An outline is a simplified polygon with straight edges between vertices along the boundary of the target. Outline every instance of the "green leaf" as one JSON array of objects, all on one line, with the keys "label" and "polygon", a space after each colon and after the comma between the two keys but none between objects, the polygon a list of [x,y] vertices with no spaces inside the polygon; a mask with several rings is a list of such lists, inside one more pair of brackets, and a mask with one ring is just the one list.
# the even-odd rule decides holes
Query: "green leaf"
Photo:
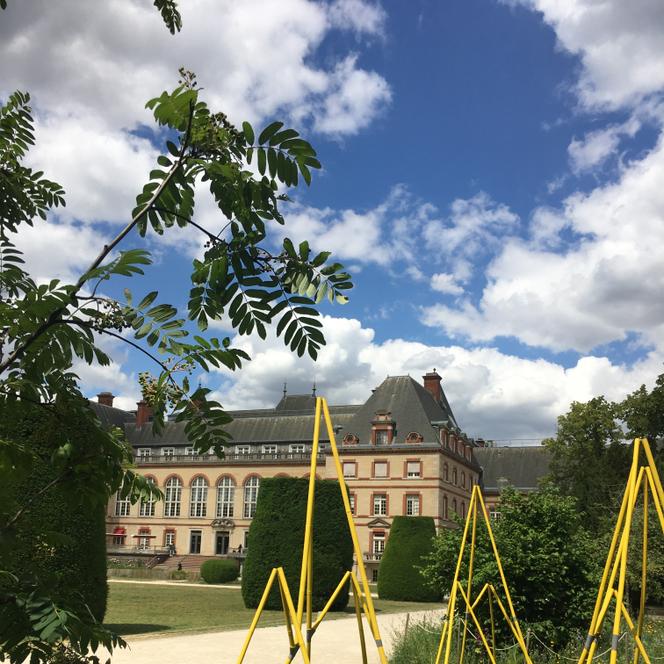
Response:
[{"label": "green leaf", "polygon": [[254,131],[250,123],[245,120],[242,124],[244,136],[246,141],[250,145],[254,143]]},{"label": "green leaf", "polygon": [[267,126],[261,133],[258,140],[259,144],[263,144],[267,141],[283,126],[283,122],[276,121]]}]

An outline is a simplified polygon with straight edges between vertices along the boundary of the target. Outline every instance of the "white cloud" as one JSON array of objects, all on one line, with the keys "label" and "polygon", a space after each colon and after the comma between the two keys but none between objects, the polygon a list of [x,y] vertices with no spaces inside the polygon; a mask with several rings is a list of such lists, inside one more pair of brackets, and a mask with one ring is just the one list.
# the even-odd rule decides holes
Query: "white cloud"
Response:
[{"label": "white cloud", "polygon": [[359,33],[364,33],[376,35],[383,35],[386,20],[387,16],[383,8],[378,4],[371,4],[362,0],[336,0],[329,7],[328,14],[331,24],[337,27],[347,29],[352,26]]},{"label": "white cloud", "polygon": [[[410,374],[416,381],[434,366],[443,377],[443,386],[461,427],[471,435],[492,438],[535,438],[555,433],[557,416],[567,411],[572,400],[587,400],[602,393],[611,399],[619,399],[643,383],[651,385],[661,369],[662,356],[654,353],[630,369],[614,364],[605,357],[585,357],[569,368],[544,360],[523,359],[503,353],[494,348],[465,349],[459,346],[438,346],[397,339],[376,343],[373,331],[356,320],[326,316],[323,320],[328,343],[315,364],[306,358],[298,359],[279,340],[269,337],[266,342],[243,338],[238,341],[252,356],[253,361],[236,374],[225,374],[224,384],[217,393],[227,408],[273,407],[281,396],[284,381],[288,382],[288,393],[310,393],[315,378],[319,393],[335,404],[365,402],[373,389],[388,375]],[[213,373],[209,378],[212,387],[216,378]]]},{"label": "white cloud", "polygon": [[446,294],[455,295],[461,295],[464,291],[463,287],[458,284],[453,274],[446,273],[439,273],[432,275],[430,285],[433,290]]},{"label": "white cloud", "polygon": [[576,91],[582,105],[587,108],[615,108],[635,105],[648,95],[661,89],[664,85],[664,4],[658,0],[557,0],[507,0],[508,4],[519,4],[542,13],[543,18],[554,30],[562,48],[580,57],[582,68]]},{"label": "white cloud", "polygon": [[[560,211],[544,210],[532,244],[518,239],[509,240],[487,271],[487,285],[477,306],[465,301],[459,307],[433,306],[423,310],[423,322],[478,341],[486,341],[501,335],[514,336],[528,344],[560,350],[573,349],[586,352],[600,345],[625,338],[629,332],[641,333],[644,343],[661,345],[661,332],[664,327],[664,274],[658,249],[664,242],[664,145],[661,137],[656,147],[643,158],[626,165],[618,181],[598,187],[589,193],[577,193],[567,198]],[[552,237],[566,226],[579,238],[562,254],[547,249],[543,238]]]},{"label": "white cloud", "polygon": [[572,169],[577,174],[591,170],[603,164],[610,156],[616,152],[621,140],[625,136],[633,137],[640,127],[640,123],[635,117],[620,125],[610,125],[604,128],[590,132],[581,139],[574,138],[568,146],[568,152]]}]

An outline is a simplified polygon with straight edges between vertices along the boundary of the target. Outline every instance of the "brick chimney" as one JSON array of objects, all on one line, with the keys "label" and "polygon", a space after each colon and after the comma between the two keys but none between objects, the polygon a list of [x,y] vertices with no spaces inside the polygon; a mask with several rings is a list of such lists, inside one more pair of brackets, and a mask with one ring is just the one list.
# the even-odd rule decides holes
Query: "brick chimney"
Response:
[{"label": "brick chimney", "polygon": [[137,402],[136,425],[138,427],[142,427],[144,424],[148,423],[152,415],[152,408],[148,405],[146,401],[142,400]]},{"label": "brick chimney", "polygon": [[98,394],[97,397],[98,403],[106,406],[113,407],[114,395],[110,392],[106,391]]},{"label": "brick chimney", "polygon": [[428,372],[423,377],[424,388],[429,391],[437,403],[441,401],[442,394],[441,383],[442,378],[436,371],[435,367],[432,372]]}]

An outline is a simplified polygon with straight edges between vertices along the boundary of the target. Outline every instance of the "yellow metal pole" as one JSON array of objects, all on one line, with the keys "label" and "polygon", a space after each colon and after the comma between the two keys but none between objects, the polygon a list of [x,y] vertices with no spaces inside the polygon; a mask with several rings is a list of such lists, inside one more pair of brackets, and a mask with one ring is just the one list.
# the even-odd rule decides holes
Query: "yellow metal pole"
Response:
[{"label": "yellow metal pole", "polygon": [[294,655],[295,641],[293,635],[291,616],[286,602],[282,586],[278,583],[281,598],[282,606],[285,617],[289,643],[289,655],[285,663],[288,664],[292,661]]},{"label": "yellow metal pole", "polygon": [[489,591],[488,596],[490,619],[491,630],[492,646],[492,651],[495,658],[496,650],[495,624],[494,616],[492,594]]},{"label": "yellow metal pole", "polygon": [[[642,550],[642,564],[641,587],[639,612],[637,624],[637,635],[640,637],[642,633],[645,611],[647,572],[648,542],[648,478],[644,475],[643,486],[643,527]],[[634,655],[634,664],[639,664],[639,651],[638,648]]]},{"label": "yellow metal pole", "polygon": [[[616,595],[616,609],[613,623],[611,648],[609,664],[616,664],[617,660],[617,651],[622,615],[620,609],[623,601],[626,577],[627,562],[629,541],[637,483],[632,474],[630,486],[630,499],[628,505],[622,539],[619,551],[620,565],[620,570],[618,580],[618,587]],[[639,438],[634,443],[633,465],[638,464],[639,452]]]},{"label": "yellow metal pole", "polygon": [[489,590],[490,584],[486,583],[471,605],[473,609],[474,610],[477,606],[483,597]]},{"label": "yellow metal pole", "polygon": [[443,646],[445,646],[445,655],[444,664],[449,664],[453,631],[454,614],[456,606],[456,600],[458,581],[462,564],[471,519],[474,512],[472,508],[476,501],[476,492],[477,486],[473,486],[468,514],[465,525],[460,549],[450,596],[448,600],[447,617],[447,623],[443,628],[435,661],[435,664],[439,664],[443,650]]},{"label": "yellow metal pole", "polygon": [[264,591],[254,616],[237,662],[237,664],[242,664],[252,637],[253,635],[269,595],[273,583],[277,574],[277,569],[273,567]]},{"label": "yellow metal pole", "polygon": [[319,396],[316,400],[314,427],[311,456],[305,528],[303,550],[297,608],[297,622],[301,626],[305,602],[305,590],[307,586],[308,558],[311,553],[310,548],[312,540],[313,516],[315,493],[315,487],[316,465],[320,431],[321,405],[321,399]]},{"label": "yellow metal pole", "polygon": [[648,441],[645,437],[641,442],[647,458],[648,463],[652,471],[653,479],[656,488],[654,492],[658,495],[660,504],[664,505],[664,490],[650,446]]},{"label": "yellow metal pole", "polygon": [[[651,664],[651,661],[645,650],[644,646],[632,620],[623,603],[621,603],[620,610],[623,615],[628,626],[631,632],[635,642],[637,646],[637,650],[641,655],[644,658],[645,664]],[[618,607],[616,610],[618,611]]]},{"label": "yellow metal pole", "polygon": [[346,571],[340,582],[322,610],[319,613],[316,620],[311,628],[315,631],[318,627],[330,609],[335,600],[352,574],[350,571]]},{"label": "yellow metal pole", "polygon": [[496,664],[495,656],[494,657],[478,620],[475,613],[470,606],[468,598],[465,593],[461,585],[459,583],[459,591],[473,620],[478,631],[479,635],[492,663],[492,664]]},{"label": "yellow metal pole", "polygon": [[[283,568],[279,567],[276,571],[280,583],[282,587],[284,596],[289,610],[294,619],[297,616]],[[301,622],[294,624],[294,628],[296,644],[303,657],[304,664],[310,664],[310,661],[304,640],[302,635]]]},{"label": "yellow metal pole", "polygon": [[364,627],[362,621],[361,598],[361,591],[355,577],[350,572],[351,582],[353,592],[353,596],[355,607],[356,618],[358,623],[358,628],[362,657],[362,664],[368,664]]},{"label": "yellow metal pole", "polygon": [[312,626],[312,595],[313,573],[313,528],[311,534],[311,539],[309,543],[308,567],[307,574],[306,610],[306,634],[307,646],[309,658],[311,658],[311,653],[313,633]]},{"label": "yellow metal pole", "polygon": [[[467,595],[469,603],[472,599],[472,585],[474,565],[474,559],[476,544],[477,510],[477,502],[475,502],[473,508],[474,512],[473,516],[469,567],[467,591]],[[463,624],[463,634],[461,647],[459,657],[459,664],[463,664],[467,636],[468,608],[466,608]]]},{"label": "yellow metal pole", "polygon": [[343,475],[343,471],[336,444],[334,431],[326,401],[318,396],[317,403],[321,402],[333,457],[339,482],[354,549],[361,578],[363,591],[367,610],[367,617],[378,651],[381,664],[388,664],[379,630],[362,555],[350,507],[349,499]]},{"label": "yellow metal pole", "polygon": [[474,485],[478,492],[478,503],[481,508],[494,555],[498,568],[503,588],[509,607],[511,619],[513,622],[517,639],[527,664],[532,664],[516,615],[507,583],[502,565],[486,508],[478,485]]},{"label": "yellow metal pole", "polygon": [[652,501],[655,507],[659,520],[663,535],[664,533],[664,506],[657,495],[652,472],[650,468],[646,468],[646,473],[648,480],[651,489]]}]

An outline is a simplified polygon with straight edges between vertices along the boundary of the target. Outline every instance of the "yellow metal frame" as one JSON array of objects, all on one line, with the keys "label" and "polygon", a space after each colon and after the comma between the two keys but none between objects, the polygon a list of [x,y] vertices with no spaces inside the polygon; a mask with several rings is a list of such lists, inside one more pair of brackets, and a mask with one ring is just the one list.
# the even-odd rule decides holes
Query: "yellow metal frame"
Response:
[{"label": "yellow metal frame", "polygon": [[[444,653],[444,664],[450,664],[452,642],[454,635],[454,618],[459,595],[465,607],[465,615],[458,662],[463,664],[468,628],[468,615],[472,618],[490,662],[496,664],[496,649],[494,611],[493,606],[495,602],[511,630],[519,646],[527,664],[532,664],[524,638],[516,616],[488,515],[479,486],[475,485],[473,489],[455,572],[454,579],[448,602],[447,617],[442,632],[436,657],[435,664],[439,664]],[[478,512],[483,519],[490,539],[493,554],[498,567],[501,587],[507,602],[506,608],[494,586],[486,583],[473,600],[472,588],[476,543]],[[487,639],[475,612],[476,608],[485,595],[489,603],[491,631],[491,644]],[[468,573],[468,580],[465,590],[460,580],[460,575],[470,531],[470,539]]]},{"label": "yellow metal frame", "polygon": [[[327,402],[323,397],[316,397],[316,403],[306,517],[301,570],[297,601],[297,607],[294,606],[283,568],[273,568],[236,664],[242,664],[271,589],[276,580],[280,589],[290,649],[285,664],[291,663],[299,651],[305,664],[312,662],[312,644],[313,636],[338,595],[349,581],[352,589],[363,664],[367,664],[367,651],[362,617],[364,613],[375,642],[381,664],[388,664],[379,630],[362,555],[352,513]],[[329,439],[360,577],[359,581],[351,571],[346,572],[323,609],[319,612],[314,622],[312,610],[313,561],[313,517],[315,497],[316,462],[319,445],[321,416],[324,420]],[[303,619],[306,626],[305,639],[302,632]]]},{"label": "yellow metal frame", "polygon": [[[639,664],[641,656],[646,664],[651,664],[641,639],[645,609],[648,541],[648,511],[650,501],[655,507],[661,528],[664,534],[664,491],[647,438],[637,438],[634,442],[632,463],[618,518],[613,535],[599,588],[587,639],[577,664],[590,664],[595,656],[598,643],[597,639],[611,604],[615,600],[610,657],[610,664],[617,664],[617,651],[623,617],[636,645],[632,664]],[[624,604],[624,595],[630,534],[632,526],[634,509],[641,491],[643,496],[643,517],[641,593],[638,618],[635,625]],[[641,452],[645,453],[645,463],[641,464]]]}]

